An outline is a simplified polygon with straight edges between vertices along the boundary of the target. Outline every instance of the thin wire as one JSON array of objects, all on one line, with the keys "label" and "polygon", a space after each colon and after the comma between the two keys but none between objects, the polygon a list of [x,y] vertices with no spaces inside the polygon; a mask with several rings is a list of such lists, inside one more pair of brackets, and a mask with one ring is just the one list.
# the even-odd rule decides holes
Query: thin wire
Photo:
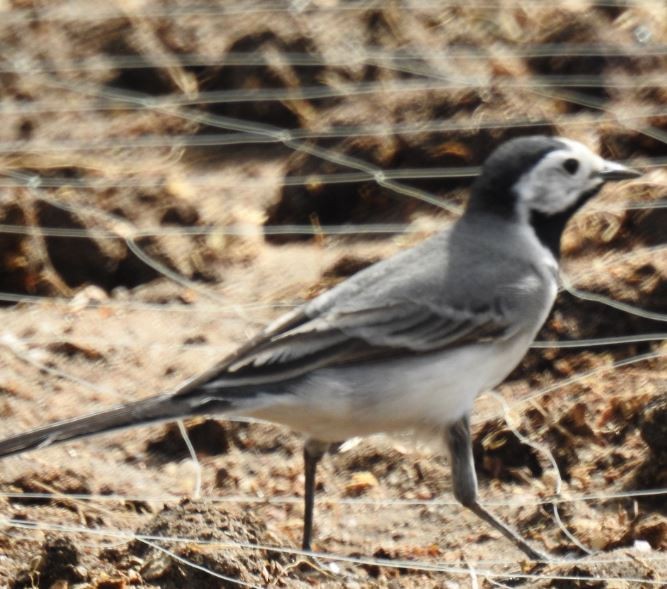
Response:
[{"label": "thin wire", "polygon": [[[591,95],[579,93],[573,90],[532,90],[539,95],[543,95],[552,99],[556,99],[610,114],[615,112],[606,106],[604,102]],[[667,133],[653,126],[648,125],[639,127],[632,125],[627,121],[618,120],[619,124],[626,128],[667,145]]]},{"label": "thin wire", "polygon": [[254,589],[262,589],[262,586],[256,585],[242,581],[239,579],[223,575],[185,558],[161,546],[154,542],[139,537],[135,538],[140,542],[157,550],[167,555],[171,558],[193,569],[203,572],[212,577],[233,583],[240,586],[253,588]]},{"label": "thin wire", "polygon": [[[5,63],[0,65],[0,72],[21,74],[95,71],[112,69],[142,69],[208,66],[265,66],[270,59],[263,51],[230,51],[221,56],[187,53],[178,53],[173,59],[160,56],[124,55],[106,55],[102,58],[78,59],[56,65],[46,62],[22,57],[15,59],[5,56]],[[428,55],[428,62],[459,60],[475,60],[552,57],[630,57],[637,59],[667,55],[667,46],[656,44],[639,46],[630,44],[622,45],[588,44],[579,43],[563,44],[544,43],[531,45],[527,44],[518,48],[510,46],[495,46],[488,50],[453,45],[443,50],[432,50]],[[311,53],[280,52],[280,61],[290,66],[308,67],[361,65],[369,61],[398,63],[406,61],[422,63],[426,61],[423,53],[415,52],[408,48],[387,50],[379,46],[358,46],[352,51],[331,52],[325,56]]]},{"label": "thin wire", "polygon": [[[161,312],[193,313],[193,309],[190,305],[182,304],[157,304],[118,300],[105,301],[87,301],[85,309],[116,308],[130,310],[139,310],[147,312]],[[234,304],[205,304],[197,303],[197,311],[226,314],[238,308],[262,310],[263,309],[273,309],[288,310],[298,306],[294,303],[256,303]],[[45,304],[61,304],[67,307],[76,306],[76,300],[72,298],[42,296],[0,292],[0,301],[15,303],[40,305]]]},{"label": "thin wire", "polygon": [[[598,273],[603,269],[622,264],[634,262],[638,259],[642,259],[646,256],[663,256],[667,250],[667,244],[644,247],[624,253],[612,255],[608,255],[601,259],[596,260],[595,265],[594,273]],[[591,269],[587,268],[571,274],[567,273],[567,279],[572,283],[576,282],[580,279],[591,277]]]},{"label": "thin wire", "polygon": [[[533,347],[538,348],[574,348],[594,346],[619,345],[633,343],[660,341],[665,338],[665,333],[651,333],[577,340],[564,340],[560,341],[536,340]],[[85,307],[92,310],[100,308],[117,308],[121,309],[163,313],[193,313],[192,306],[180,304],[156,304],[110,299],[106,301],[88,301]],[[197,303],[196,311],[218,314],[226,314],[240,309],[251,310],[271,309],[280,310],[291,310],[299,305],[294,302],[274,302],[270,303],[247,303],[208,305]],[[68,306],[75,304],[75,299],[71,298],[19,294],[6,292],[0,292],[0,301],[12,303],[30,304],[34,305],[53,304]],[[197,347],[216,347],[211,345],[183,344],[180,348]],[[161,346],[165,345],[169,347],[172,345],[155,343],[147,345]],[[119,341],[114,344],[122,345]]]},{"label": "thin wire", "polygon": [[[636,562],[636,559],[632,557],[617,557],[608,558],[590,558],[585,560],[586,564],[592,565],[627,562]],[[516,559],[483,559],[475,561],[475,564],[494,565],[516,565]],[[27,540],[34,540],[34,537],[27,534],[20,534],[4,530],[3,534],[15,538],[19,538]],[[554,560],[551,564],[555,566],[571,566],[574,562],[568,558]],[[664,555],[644,555],[641,560],[650,561],[660,561],[666,558]],[[122,546],[127,540],[125,537],[123,540],[104,544],[105,547]],[[448,562],[453,565],[456,564],[467,565],[469,561],[465,560],[453,560]],[[87,543],[85,545],[93,547],[99,547],[99,544]],[[35,531],[35,527],[30,527],[29,531]],[[183,541],[190,540],[183,537]],[[226,544],[222,541],[220,544]]]},{"label": "thin wire", "polygon": [[114,394],[108,389],[97,385],[86,380],[55,368],[36,359],[25,347],[23,341],[6,332],[0,336],[0,346],[4,347],[10,351],[13,355],[22,361],[36,368],[40,371],[58,378],[68,380],[85,387],[99,394]]},{"label": "thin wire", "polygon": [[[620,336],[566,340],[535,340],[530,348],[542,349],[583,348],[617,345],[625,345],[635,343],[657,342],[667,340],[667,333],[646,333],[624,336]],[[140,342],[135,339],[124,341],[116,339],[112,341],[105,337],[85,336],[78,336],[69,340],[80,344],[99,345],[105,345],[115,348],[167,349],[180,350],[206,349],[212,351],[224,351],[229,350],[229,345],[221,344],[217,345],[206,342],[182,343],[172,343],[161,341]],[[25,337],[20,340],[23,344],[29,344],[33,346],[42,346],[62,341],[62,335],[55,335],[51,337],[40,336]],[[244,304],[242,308],[247,308]]]},{"label": "thin wire", "polygon": [[493,579],[487,578],[484,579],[492,585],[492,586],[501,588],[502,589],[512,589],[514,588],[510,586]]},{"label": "thin wire", "polygon": [[[406,569],[447,573],[457,575],[469,575],[469,569],[465,567],[453,567],[422,561],[392,560],[368,557],[357,557],[321,552],[314,552],[274,546],[231,541],[227,542],[214,540],[171,536],[157,536],[138,534],[131,531],[116,530],[101,528],[90,528],[40,522],[32,522],[7,518],[0,518],[0,522],[7,526],[29,530],[48,530],[71,534],[81,533],[90,535],[123,538],[127,540],[146,540],[152,542],[162,542],[188,544],[211,545],[241,549],[256,550],[302,556],[315,557],[319,559],[361,565],[373,565],[381,567]],[[529,580],[537,579],[587,581],[627,581],[659,586],[664,583],[660,580],[641,579],[633,577],[615,577],[603,575],[563,575],[539,573],[535,574],[520,572],[515,573],[486,571],[478,571],[480,575],[494,577],[511,577]],[[570,559],[562,559],[548,563],[570,566],[578,561]]]},{"label": "thin wire", "polygon": [[[63,497],[71,500],[113,502],[139,501],[156,502],[177,502],[183,499],[182,495],[138,495],[57,493],[59,494],[32,492],[10,492],[0,491],[0,497],[12,499],[56,500]],[[656,488],[654,489],[644,489],[578,494],[567,496],[557,496],[542,498],[531,498],[531,505],[549,505],[555,502],[561,504],[579,502],[607,501],[629,499],[635,499],[639,497],[654,497],[667,495],[667,488]],[[352,507],[357,506],[428,507],[460,507],[460,503],[454,499],[431,499],[427,500],[411,499],[385,499],[341,498],[318,496],[315,503],[322,505],[343,505]],[[225,496],[207,495],[204,501],[212,503],[233,503],[267,505],[282,505],[301,504],[304,498],[297,496],[264,497],[241,495],[231,495]],[[480,502],[483,506],[494,507],[514,507],[526,504],[526,498],[511,498],[507,499],[486,499]]]},{"label": "thin wire", "polygon": [[580,373],[566,379],[545,387],[529,395],[518,400],[513,401],[508,405],[511,407],[522,405],[540,397],[579,382],[583,381],[600,374],[626,366],[667,356],[667,349],[646,353],[615,361],[613,363]]},{"label": "thin wire", "polygon": [[[351,97],[377,94],[420,93],[443,90],[478,89],[540,89],[566,86],[572,88],[597,88],[601,86],[609,88],[661,87],[667,85],[667,76],[659,74],[637,74],[626,77],[610,79],[606,76],[584,75],[570,75],[533,76],[529,78],[497,77],[492,76],[456,78],[451,76],[441,79],[424,81],[419,80],[347,83],[335,86],[318,85],[295,88],[234,89],[224,90],[200,91],[193,96],[178,94],[150,97],[151,107],[160,108],[183,106],[200,106],[212,104],[235,104],[249,102],[286,102],[298,100],[316,100],[340,97]],[[117,96],[123,89],[107,86],[108,90]]]},{"label": "thin wire", "polygon": [[[374,135],[384,135],[392,133],[419,133],[429,131],[446,131],[471,130],[469,125],[447,119],[435,120],[416,123],[396,123],[381,125],[340,126],[330,130],[307,129],[297,128],[289,131],[296,138],[310,139],[315,138],[351,137]],[[0,102],[0,115],[17,115],[78,112],[93,112],[109,110],[120,110],[133,111],[143,109],[145,105],[129,104],[120,106],[117,102],[110,101],[78,104],[51,99],[41,99],[36,101],[22,102],[6,100]],[[629,113],[612,117],[583,117],[579,115],[570,116],[564,115],[558,119],[558,125],[584,125],[616,122],[619,117],[625,119],[639,119],[663,116],[664,110],[647,111],[643,109],[641,113]],[[551,122],[544,120],[518,119],[501,121],[482,121],[473,125],[479,129],[488,129],[543,126],[549,126]],[[242,141],[244,137],[235,137],[228,134],[220,136],[212,135],[189,137],[192,146],[224,145]],[[249,99],[259,100],[258,89],[247,95]],[[187,104],[192,105],[200,102],[193,97]],[[196,96],[201,96],[213,98],[211,94],[201,93]],[[388,87],[378,87],[378,91],[385,92]],[[153,100],[167,100],[165,97]],[[150,139],[136,138],[145,141]]]},{"label": "thin wire", "polygon": [[[62,203],[48,196],[44,192],[33,186],[28,187],[34,197],[62,210],[78,214],[84,211],[100,218],[107,224],[112,226],[123,239],[128,248],[134,255],[148,266],[178,285],[193,290],[214,301],[221,302],[223,298],[202,285],[183,276],[167,267],[148,254],[135,242],[134,227],[130,222],[123,218],[90,205],[79,205],[75,206]],[[232,305],[233,310],[237,305]]]},{"label": "thin wire", "polygon": [[[142,149],[196,147],[200,148],[260,144],[278,144],[282,142],[281,138],[258,134],[254,132],[235,132],[203,135],[183,134],[158,134],[124,138],[84,140],[63,138],[56,141],[21,140],[0,142],[0,153],[41,153],[89,150],[98,151],[124,149]],[[352,126],[338,126],[320,129],[291,129],[286,130],[294,139],[325,139],[363,137],[379,137],[399,135],[419,135],[438,132],[452,132],[470,130],[471,125],[435,119],[416,123],[405,123],[390,125],[375,124]],[[649,119],[667,115],[667,111],[662,110],[621,116],[588,118],[576,117],[564,117],[558,121],[559,126],[589,127],[624,121]],[[473,126],[477,130],[507,129],[546,127],[552,124],[542,119],[523,119],[481,122]],[[16,115],[57,113],[86,111],[88,104],[79,108],[73,107],[66,102],[58,101],[53,108],[45,107],[40,103],[31,103],[31,109],[18,109],[14,112],[0,112],[5,115],[12,114]],[[647,167],[664,166],[667,161],[666,157],[642,158],[641,165]],[[98,105],[91,105],[90,111],[105,110]],[[137,109],[145,110],[145,106],[133,105]],[[119,106],[109,105],[108,108],[117,110]],[[470,171],[476,168],[466,168]]]},{"label": "thin wire", "polygon": [[[213,540],[175,536],[159,536],[140,534],[128,531],[100,528],[88,528],[81,526],[75,526],[22,520],[0,517],[0,522],[7,526],[30,530],[46,529],[71,534],[81,533],[98,536],[106,536],[124,538],[128,540],[136,540],[140,539],[155,542],[162,542],[182,544],[212,545],[232,548],[264,551],[299,556],[312,556],[322,559],[359,564],[375,564],[379,566],[387,566],[391,568],[398,568],[398,561],[361,557],[357,558],[349,556],[318,552],[314,552],[290,548],[243,542]],[[445,567],[423,562],[415,562],[405,561],[407,568],[433,570],[458,574],[469,574],[466,568]]]},{"label": "thin wire", "polygon": [[[34,174],[19,174],[16,170],[0,172],[14,179],[13,183],[0,177],[0,188],[10,188],[25,187],[32,182],[38,182],[42,188],[60,188],[67,187],[83,189],[162,187],[169,183],[167,178],[148,179],[144,178],[125,180],[110,180],[91,178],[86,179],[46,176]],[[305,175],[292,175],[263,178],[252,178],[244,180],[235,180],[234,187],[256,187],[281,185],[288,186],[299,186],[317,184],[340,184],[364,182],[377,180],[377,173],[359,172],[317,173]],[[404,168],[382,171],[383,179],[422,180],[448,178],[473,178],[479,175],[481,168],[476,166],[446,167]],[[214,187],[219,181],[213,181],[204,176],[188,176],[182,179],[191,184],[199,184]],[[633,202],[626,205],[616,204],[603,208],[599,205],[590,209],[591,213],[605,210],[624,210],[633,208]],[[657,200],[654,207],[650,201],[637,203],[639,208],[665,208],[665,200]],[[663,167],[667,165],[667,159],[662,157],[659,161],[655,160],[651,163],[653,167]]]},{"label": "thin wire", "polygon": [[[364,224],[324,225],[316,227],[309,225],[266,225],[242,224],[182,227],[178,226],[158,226],[135,229],[134,234],[136,238],[155,237],[189,236],[193,237],[211,235],[245,236],[254,237],[264,235],[369,235],[424,233],[431,231],[412,224],[379,224]],[[40,226],[40,234],[46,237],[93,239],[105,239],[122,240],[123,237],[112,231],[92,227],[87,229],[49,227]],[[27,235],[32,235],[34,231],[32,227],[25,225],[16,225],[0,224],[0,234]]]},{"label": "thin wire", "polygon": [[[234,181],[237,187],[273,186],[280,184],[287,186],[298,186],[314,184],[330,184],[353,183],[377,180],[379,172],[364,171],[339,173],[298,175],[239,181]],[[63,187],[103,189],[113,187],[155,187],[165,185],[166,181],[161,179],[157,183],[153,180],[147,182],[142,180],[123,183],[94,180],[86,180],[41,176],[34,174],[26,174],[25,179],[11,183],[0,181],[0,187],[23,187],[32,182],[38,182],[42,188],[59,188]],[[381,171],[383,180],[404,179],[413,179],[462,178],[473,177],[479,174],[480,168],[471,166],[436,168],[409,168]],[[17,171],[6,171],[5,175],[18,178]],[[206,185],[214,184],[207,180]]]},{"label": "thin wire", "polygon": [[[410,168],[387,170],[380,175],[361,172],[346,172],[327,174],[296,175],[280,177],[253,178],[235,181],[233,186],[251,188],[281,185],[290,186],[349,184],[390,179],[414,180],[466,178],[473,178],[479,175],[479,167],[467,166],[465,167],[431,168]],[[74,188],[82,190],[99,190],[111,188],[159,188],[169,184],[169,178],[149,179],[144,178],[125,180],[84,179],[42,176],[34,174],[20,174],[15,170],[3,172],[7,176],[13,177],[13,182],[0,177],[0,188],[25,188],[36,182],[42,189],[67,188]],[[660,209],[667,208],[667,200],[656,200],[621,204],[598,205],[584,210],[581,214],[588,215],[614,211]],[[220,185],[220,180],[213,181],[204,177],[185,177],[185,181],[192,184],[214,188]],[[440,209],[446,201],[436,200],[437,205]],[[666,161],[655,165],[663,166],[667,165]],[[182,231],[197,231],[196,227]],[[460,212],[453,204],[449,207]],[[228,185],[222,184],[223,189]]]},{"label": "thin wire", "polygon": [[[536,340],[531,344],[531,348],[540,349],[553,349],[582,348],[664,341],[667,337],[667,333],[659,332],[618,336],[569,340]],[[115,340],[112,344],[105,338],[85,337],[75,337],[76,342],[85,342],[93,344],[108,344],[117,347],[165,348],[170,349],[194,349],[227,350],[229,346],[204,343],[185,344],[181,343],[122,341]],[[94,310],[98,308],[112,308],[116,307],[121,309],[164,313],[181,312],[192,313],[192,307],[181,305],[164,305],[112,300],[87,303],[87,308]],[[233,311],[239,307],[247,310],[274,309],[285,310],[292,309],[298,304],[285,302],[253,303],[203,306],[198,303],[196,311],[220,314]],[[43,296],[22,295],[0,292],[0,301],[37,305],[52,303],[68,306],[72,305],[74,299]],[[20,340],[35,345],[43,345],[63,338],[45,338],[33,337]],[[39,368],[60,376],[59,370],[46,366]],[[15,337],[10,334],[2,337]]]},{"label": "thin wire", "polygon": [[641,343],[667,340],[667,332],[664,333],[656,333],[596,338],[591,338],[575,340],[567,340],[551,341],[537,340],[532,343],[530,347],[537,349],[556,348],[560,349],[571,348],[585,348],[601,346],[618,345],[623,345],[633,343]]},{"label": "thin wire", "polygon": [[662,313],[650,311],[625,303],[616,300],[606,296],[582,290],[575,287],[564,273],[560,273],[563,287],[567,292],[580,299],[601,304],[622,311],[622,312],[654,321],[667,322],[667,313]]},{"label": "thin wire", "polygon": [[[181,227],[182,226],[150,226],[133,230],[135,238],[152,237],[198,236],[217,235],[256,237],[266,235],[383,235],[431,233],[433,231],[412,223],[396,224],[376,223],[378,224],[363,224],[323,225],[315,227],[311,225],[273,225],[237,224]],[[103,239],[122,240],[123,237],[112,231],[93,227],[84,229],[39,226],[40,235],[48,237],[83,239]],[[34,234],[34,228],[27,225],[0,224],[0,234],[29,235]],[[601,209],[592,213],[603,213],[608,211]],[[649,208],[663,208],[661,205]]]},{"label": "thin wire", "polygon": [[362,160],[348,156],[326,148],[312,144],[302,143],[289,139],[283,141],[284,145],[302,153],[306,153],[327,161],[349,167],[356,168],[371,174],[373,180],[380,186],[394,191],[400,194],[451,212],[457,214],[461,213],[460,207],[448,203],[423,190],[396,182],[392,179],[392,175],[379,167]]},{"label": "thin wire", "polygon": [[[352,12],[363,12],[387,6],[385,0],[358,0],[344,3],[327,4],[295,1],[279,3],[274,2],[258,3],[242,8],[238,6],[218,6],[214,7],[190,5],[190,6],[121,11],[111,8],[107,5],[99,5],[92,11],[89,4],[75,2],[50,8],[16,9],[0,12],[0,23],[8,25],[55,22],[73,22],[78,23],[100,21],[107,21],[115,19],[124,20],[130,17],[137,19],[175,19],[180,17],[221,18],[265,14],[286,14],[296,16],[303,14],[320,14]],[[464,0],[413,1],[397,3],[407,8],[424,10],[431,9],[441,10],[450,7],[472,7]],[[605,7],[633,7],[641,5],[637,0],[591,0],[588,6]],[[482,9],[498,10],[497,2],[477,0],[472,6],[477,10]],[[525,5],[543,5],[542,0],[511,0],[511,3]],[[660,4],[663,0],[641,0],[645,4],[653,2]]]},{"label": "thin wire", "polygon": [[[506,400],[499,394],[493,391],[488,394],[497,401],[501,407],[505,423],[515,436],[524,444],[536,450],[545,456],[551,465],[552,469],[555,474],[555,485],[554,496],[559,497],[562,491],[562,485],[563,481],[560,470],[551,450],[544,444],[532,440],[521,433],[517,427],[514,427],[510,414],[511,410]],[[561,519],[558,507],[559,503],[552,500],[551,505],[554,519],[562,532],[570,541],[587,555],[591,555],[595,553],[582,544],[580,540],[567,528]]]}]

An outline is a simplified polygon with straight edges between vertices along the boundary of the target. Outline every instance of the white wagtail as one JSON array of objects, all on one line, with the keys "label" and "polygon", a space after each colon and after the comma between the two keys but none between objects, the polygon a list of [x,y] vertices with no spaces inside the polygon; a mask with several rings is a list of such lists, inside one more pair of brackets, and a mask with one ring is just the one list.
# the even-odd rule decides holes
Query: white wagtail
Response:
[{"label": "white wagtail", "polygon": [[374,433],[424,429],[440,431],[450,453],[454,497],[503,534],[532,559],[545,557],[478,503],[469,421],[473,402],[480,393],[500,384],[521,360],[547,316],[556,297],[560,239],[568,219],[608,181],[637,177],[639,172],[603,159],[581,144],[568,139],[533,136],[507,141],[489,157],[474,184],[466,211],[455,224],[418,245],[367,268],[268,326],[263,332],[206,373],[173,392],[50,425],[0,441],[0,457],[121,428],[203,414],[249,416],[283,424],[305,434],[305,500],[303,549],[311,550],[316,465],[330,446],[350,438]]}]

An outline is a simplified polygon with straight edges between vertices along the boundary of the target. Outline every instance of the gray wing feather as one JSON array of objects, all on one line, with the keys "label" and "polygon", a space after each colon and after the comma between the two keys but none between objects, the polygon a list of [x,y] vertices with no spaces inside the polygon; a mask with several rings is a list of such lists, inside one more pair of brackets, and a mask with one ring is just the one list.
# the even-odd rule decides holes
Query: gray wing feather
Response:
[{"label": "gray wing feather", "polygon": [[437,351],[454,346],[506,337],[510,336],[509,323],[503,316],[491,311],[481,312],[463,308],[434,308],[419,302],[399,301],[366,309],[341,310],[333,309],[322,316],[301,322],[289,328],[267,336],[201,384],[205,388],[276,381],[294,377],[321,367],[346,365],[377,360],[382,358],[407,356]]}]

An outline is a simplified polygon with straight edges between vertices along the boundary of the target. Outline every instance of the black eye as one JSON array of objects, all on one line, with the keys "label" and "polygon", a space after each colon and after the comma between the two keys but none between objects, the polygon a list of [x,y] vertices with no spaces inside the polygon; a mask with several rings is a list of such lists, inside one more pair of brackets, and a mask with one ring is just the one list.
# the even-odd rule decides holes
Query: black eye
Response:
[{"label": "black eye", "polygon": [[575,175],[579,167],[579,161],[574,158],[568,158],[562,164],[564,169],[571,175]]}]

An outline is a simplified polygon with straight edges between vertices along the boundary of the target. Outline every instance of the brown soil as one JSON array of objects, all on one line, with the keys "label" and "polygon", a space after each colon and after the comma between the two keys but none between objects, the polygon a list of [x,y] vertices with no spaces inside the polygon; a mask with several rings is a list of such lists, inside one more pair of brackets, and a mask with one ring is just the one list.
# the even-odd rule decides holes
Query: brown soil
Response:
[{"label": "brown soil", "polygon": [[[608,156],[641,164],[667,155],[664,85],[644,80],[664,74],[667,59],[651,49],[667,45],[667,4],[639,0],[632,6],[596,6],[592,0],[540,4],[503,0],[496,8],[419,2],[364,9],[326,0],[312,8],[220,15],[223,5],[257,9],[256,2],[215,4],[217,13],[139,18],[129,8],[117,18],[49,19],[36,0],[10,0],[0,24],[0,44],[7,59],[0,73],[3,101],[0,165],[0,307],[0,436],[164,391],[201,372],[294,303],[306,300],[367,265],[422,239],[454,218],[454,214],[374,182],[373,171],[478,166],[499,141],[540,131],[580,139]],[[323,461],[319,473],[315,549],[328,555],[314,560],[289,551],[300,544],[303,478],[300,437],[277,426],[198,419],[186,423],[202,469],[202,497],[192,498],[196,473],[177,426],[142,428],[7,459],[0,464],[0,587],[125,589],[129,587],[210,588],[238,586],[337,587],[654,587],[667,583],[667,512],[663,495],[630,494],[667,487],[664,425],[667,382],[664,340],[531,351],[499,391],[512,406],[507,416],[493,397],[481,397],[475,419],[475,454],[482,498],[532,542],[568,560],[530,567],[514,547],[452,501],[448,463],[437,448],[405,439],[372,438],[345,446]],[[656,165],[639,181],[610,187],[571,223],[564,242],[565,270],[577,287],[656,314],[667,313],[666,208],[624,209],[628,203],[665,203],[665,172]],[[562,292],[538,340],[569,340],[661,333],[666,323]],[[459,207],[472,176],[399,180],[402,184]],[[559,468],[563,498],[591,497],[559,504],[559,516],[570,533],[597,554],[574,560],[579,551],[553,518],[554,469],[544,453],[516,434],[547,447]],[[536,44],[610,47],[601,55],[533,55],[520,50]],[[337,236],[327,225],[404,224],[408,230]],[[147,98],[192,97],[192,105],[140,108],[119,92]],[[240,144],[229,117],[263,125],[253,143]],[[283,92],[279,100],[225,101],[242,90]],[[612,363],[652,351],[663,356],[616,368]],[[484,87],[461,88],[453,80],[488,79]],[[145,12],[175,6],[149,0],[136,9]],[[220,92],[216,100],[196,102],[197,92]],[[384,55],[358,59],[364,46]],[[279,129],[292,130],[292,139],[274,140]],[[251,64],[234,64],[242,55],[259,57]],[[235,234],[208,230],[230,226],[244,230]],[[567,379],[592,371],[594,376],[571,384]],[[341,184],[329,175],[358,175]],[[382,83],[383,91],[351,92]],[[530,86],[545,77],[552,86]],[[40,228],[69,230],[64,236]]]}]

